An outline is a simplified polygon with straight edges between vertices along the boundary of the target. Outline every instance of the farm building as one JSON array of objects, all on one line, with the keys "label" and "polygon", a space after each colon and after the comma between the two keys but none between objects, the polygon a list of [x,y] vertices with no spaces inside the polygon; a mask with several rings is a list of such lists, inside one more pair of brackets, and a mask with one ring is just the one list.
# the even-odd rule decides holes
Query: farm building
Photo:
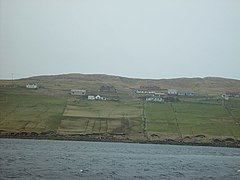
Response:
[{"label": "farm building", "polygon": [[146,101],[159,102],[164,102],[164,100],[159,96],[150,96],[152,97],[148,97],[147,96]]},{"label": "farm building", "polygon": [[229,97],[239,97],[240,96],[239,93],[235,92],[226,92],[226,96]]},{"label": "farm building", "polygon": [[194,93],[185,91],[182,91],[178,92],[178,95],[181,96],[193,96],[193,94]]},{"label": "farm building", "polygon": [[86,90],[72,89],[71,90],[71,95],[80,96],[82,96],[86,95]]},{"label": "farm building", "polygon": [[37,89],[38,87],[37,83],[27,83],[26,86],[26,88],[31,89]]},{"label": "farm building", "polygon": [[174,96],[178,95],[178,91],[174,89],[169,89],[168,91],[168,95],[173,95]]},{"label": "farm building", "polygon": [[104,92],[116,92],[116,88],[113,86],[101,86],[99,89],[99,91]]},{"label": "farm building", "polygon": [[160,90],[160,87],[153,85],[151,86],[147,86],[143,85],[145,86],[140,86],[140,88],[141,90],[150,91]]}]

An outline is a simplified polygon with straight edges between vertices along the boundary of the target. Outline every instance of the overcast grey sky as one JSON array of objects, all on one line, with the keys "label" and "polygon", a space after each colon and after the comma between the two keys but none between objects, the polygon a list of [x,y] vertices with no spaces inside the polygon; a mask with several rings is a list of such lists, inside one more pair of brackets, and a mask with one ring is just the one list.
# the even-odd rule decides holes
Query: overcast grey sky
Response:
[{"label": "overcast grey sky", "polygon": [[36,75],[70,73],[74,72],[81,73],[96,73],[117,75],[130,77],[147,78],[201,77],[216,76],[240,79],[240,0],[0,0],[0,79],[11,78],[12,72],[15,78],[27,77]]}]

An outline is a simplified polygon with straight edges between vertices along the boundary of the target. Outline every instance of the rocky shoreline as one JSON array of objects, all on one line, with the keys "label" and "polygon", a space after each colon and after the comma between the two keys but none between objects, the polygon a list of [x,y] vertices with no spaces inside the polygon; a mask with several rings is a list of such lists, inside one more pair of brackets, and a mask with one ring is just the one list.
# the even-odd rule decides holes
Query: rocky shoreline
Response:
[{"label": "rocky shoreline", "polygon": [[57,134],[53,132],[44,132],[40,133],[32,132],[19,132],[17,133],[0,134],[0,138],[21,139],[31,139],[52,140],[63,140],[78,141],[82,141],[103,142],[113,142],[132,143],[153,144],[157,144],[178,145],[199,146],[225,147],[240,148],[240,140],[236,140],[232,138],[219,139],[215,138],[210,142],[206,142],[196,141],[196,139],[188,139],[186,142],[183,138],[182,140],[177,139],[151,140],[142,140],[130,139],[130,138],[119,135],[105,134],[83,134],[63,135]]}]

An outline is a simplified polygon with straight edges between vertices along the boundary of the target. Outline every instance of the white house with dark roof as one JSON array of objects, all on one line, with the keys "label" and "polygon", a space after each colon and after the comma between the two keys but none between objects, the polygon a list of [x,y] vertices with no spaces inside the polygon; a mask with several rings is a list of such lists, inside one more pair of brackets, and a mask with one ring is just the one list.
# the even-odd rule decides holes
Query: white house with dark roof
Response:
[{"label": "white house with dark roof", "polygon": [[104,100],[104,101],[108,99],[105,97],[103,97],[99,95],[98,95],[94,98],[97,100]]},{"label": "white house with dark roof", "polygon": [[27,83],[26,86],[27,89],[37,89],[38,88],[38,84],[36,83]]}]

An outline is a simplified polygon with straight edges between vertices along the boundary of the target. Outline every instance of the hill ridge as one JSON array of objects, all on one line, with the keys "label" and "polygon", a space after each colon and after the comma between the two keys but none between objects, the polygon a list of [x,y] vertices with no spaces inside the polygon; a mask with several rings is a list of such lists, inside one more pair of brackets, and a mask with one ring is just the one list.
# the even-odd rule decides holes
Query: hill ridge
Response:
[{"label": "hill ridge", "polygon": [[19,86],[24,86],[27,82],[34,81],[38,82],[41,86],[50,89],[52,88],[57,89],[69,89],[73,88],[98,89],[102,85],[112,85],[121,91],[122,90],[138,89],[141,86],[157,86],[163,89],[169,89],[186,90],[202,94],[212,94],[216,95],[218,94],[222,94],[228,91],[240,92],[240,80],[235,79],[231,79],[220,77],[203,77],[205,78],[197,77],[193,77],[191,78],[185,77],[166,79],[150,79],[132,78],[120,76],[103,74],[90,74],[72,73],[67,74],[49,75],[34,76],[26,78],[18,79],[13,81],[9,80],[0,80],[0,85],[9,84],[14,83]]}]

